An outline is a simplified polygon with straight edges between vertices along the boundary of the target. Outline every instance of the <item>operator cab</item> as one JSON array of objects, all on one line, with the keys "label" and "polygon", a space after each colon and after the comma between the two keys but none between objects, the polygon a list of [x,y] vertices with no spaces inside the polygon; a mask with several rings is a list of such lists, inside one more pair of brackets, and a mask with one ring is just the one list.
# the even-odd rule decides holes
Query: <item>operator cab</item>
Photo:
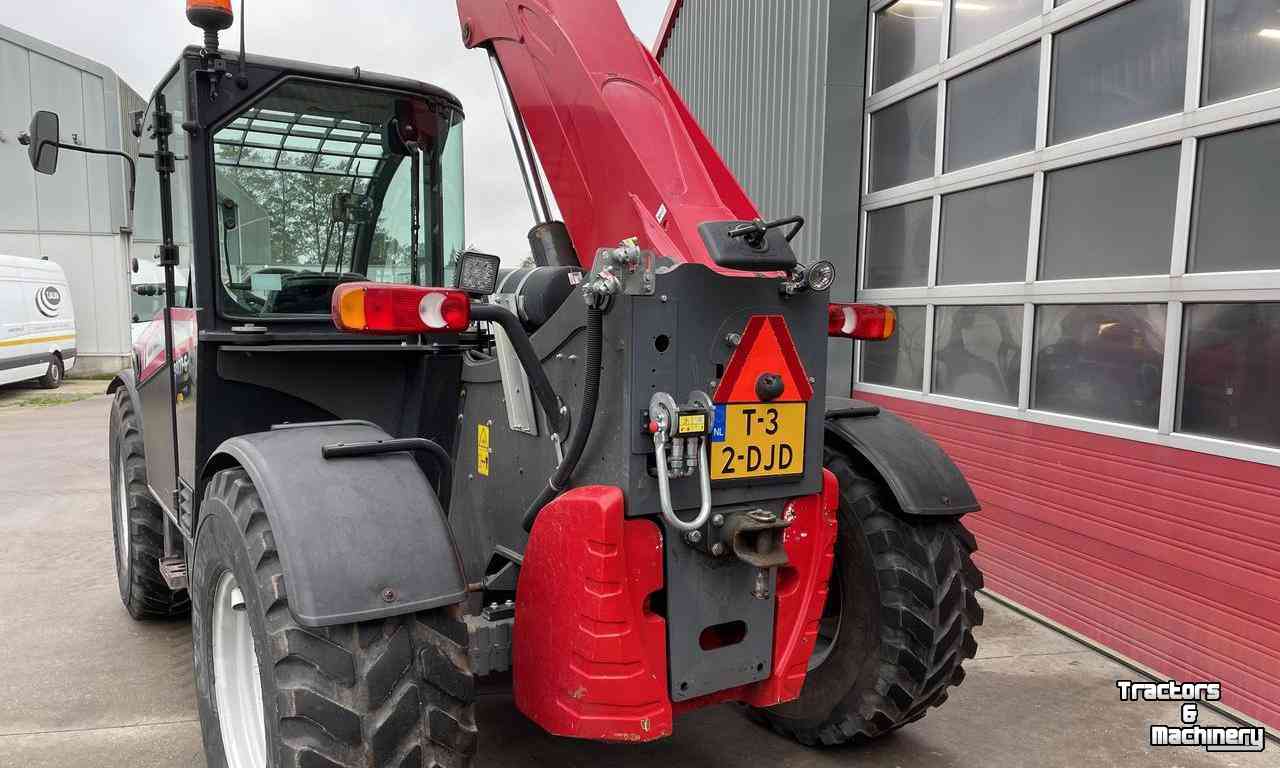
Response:
[{"label": "operator cab", "polygon": [[[156,88],[146,110],[135,119],[138,148],[131,256],[140,266],[137,283],[136,317],[134,388],[147,423],[160,425],[144,432],[150,488],[186,539],[194,534],[203,467],[223,440],[289,423],[353,419],[371,422],[393,436],[427,436],[450,446],[453,429],[449,382],[457,382],[466,331],[427,342],[413,332],[373,338],[341,333],[333,324],[331,309],[336,288],[354,282],[450,286],[464,242],[462,104],[448,92],[416,80],[256,55],[224,56],[208,38],[204,47],[188,47]],[[33,166],[54,168],[59,145],[55,118],[47,130],[33,120]],[[174,275],[169,297],[166,268]],[[438,410],[417,405],[435,401]]]},{"label": "operator cab", "polygon": [[217,299],[220,316],[238,320],[315,320],[327,323],[334,289],[343,282],[368,281],[440,286],[452,280],[455,256],[463,246],[462,153],[461,110],[416,94],[290,76],[213,130],[212,141],[217,232]]}]

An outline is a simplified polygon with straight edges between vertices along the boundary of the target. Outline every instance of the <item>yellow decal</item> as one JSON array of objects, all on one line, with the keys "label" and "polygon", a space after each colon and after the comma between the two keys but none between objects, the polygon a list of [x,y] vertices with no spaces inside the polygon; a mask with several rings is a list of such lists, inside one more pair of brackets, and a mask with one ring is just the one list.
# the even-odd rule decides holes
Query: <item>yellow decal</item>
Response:
[{"label": "yellow decal", "polygon": [[490,470],[490,427],[484,424],[477,425],[477,471],[479,475],[485,476],[489,476]]},{"label": "yellow decal", "polygon": [[18,346],[23,345],[59,341],[72,340],[76,338],[74,334],[60,335],[37,337],[18,338],[0,341],[0,347]]},{"label": "yellow decal", "polygon": [[680,415],[679,420],[677,433],[683,435],[701,433],[706,431],[706,415],[701,413],[696,414]]}]

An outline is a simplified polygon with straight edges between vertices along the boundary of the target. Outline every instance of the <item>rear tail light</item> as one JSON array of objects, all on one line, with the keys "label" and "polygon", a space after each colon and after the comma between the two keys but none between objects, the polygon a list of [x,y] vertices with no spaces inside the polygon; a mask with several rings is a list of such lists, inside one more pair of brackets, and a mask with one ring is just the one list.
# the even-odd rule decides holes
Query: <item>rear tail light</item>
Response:
[{"label": "rear tail light", "polygon": [[466,330],[470,322],[470,300],[466,293],[457,290],[364,282],[341,284],[333,293],[331,313],[334,324],[339,330],[376,334],[410,334]]},{"label": "rear tail light", "polygon": [[872,341],[885,340],[892,336],[896,327],[896,312],[891,308],[883,305],[863,304],[829,304],[828,336]]}]

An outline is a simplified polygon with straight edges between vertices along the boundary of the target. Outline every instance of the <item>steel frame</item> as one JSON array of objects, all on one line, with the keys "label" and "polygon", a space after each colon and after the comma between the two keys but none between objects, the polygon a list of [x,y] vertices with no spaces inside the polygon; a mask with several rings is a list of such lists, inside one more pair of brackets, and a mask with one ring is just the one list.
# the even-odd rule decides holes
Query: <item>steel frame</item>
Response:
[{"label": "steel frame", "polygon": [[[1187,274],[1199,144],[1203,138],[1280,120],[1280,88],[1204,106],[1200,102],[1209,0],[1191,0],[1184,106],[1181,112],[1055,145],[1047,144],[1054,35],[1134,0],[1074,0],[1056,8],[1053,0],[1044,0],[1042,14],[948,58],[952,1],[945,2],[940,62],[873,94],[876,15],[896,0],[871,0],[864,128],[861,222],[858,249],[858,300],[898,305],[926,306],[923,391],[861,383],[861,354],[855,355],[855,387],[864,391],[1279,466],[1280,449],[1175,431],[1181,361],[1183,310],[1187,303],[1280,301],[1280,270]],[[1162,146],[1180,145],[1181,152],[1170,266],[1168,274],[1064,280],[1037,280],[1046,172]],[[1031,409],[1030,397],[1034,341],[1034,312],[1036,305],[1068,303],[1156,303],[1168,305],[1159,423],[1155,429]],[[1041,45],[1035,150],[952,172],[943,172],[947,81],[1035,43]],[[941,207],[945,195],[1027,176],[1033,179],[1026,275],[1023,282],[941,286],[937,284]],[[1015,407],[931,393],[934,308],[940,305],[1012,305],[1024,306],[1019,399]],[[934,87],[939,88],[934,174],[929,178],[874,192],[869,186],[872,118],[877,111]],[[928,281],[921,287],[865,289],[867,212],[928,198],[933,203]]]}]

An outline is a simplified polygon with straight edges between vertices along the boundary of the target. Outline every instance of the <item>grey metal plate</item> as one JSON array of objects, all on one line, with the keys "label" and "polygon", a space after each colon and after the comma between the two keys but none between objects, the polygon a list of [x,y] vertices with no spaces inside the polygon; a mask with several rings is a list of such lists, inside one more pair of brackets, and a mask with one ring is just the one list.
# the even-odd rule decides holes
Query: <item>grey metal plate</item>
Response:
[{"label": "grey metal plate", "polygon": [[[776,568],[770,574],[770,598],[763,600],[752,597],[755,569],[731,557],[713,558],[686,545],[675,532],[668,530],[665,535],[666,584],[676,586],[667,590],[667,619],[670,694],[673,701],[681,701],[767,678],[771,675],[775,606]],[[710,650],[702,650],[699,639],[706,627],[740,620],[746,624],[746,634],[740,643]]]}]

